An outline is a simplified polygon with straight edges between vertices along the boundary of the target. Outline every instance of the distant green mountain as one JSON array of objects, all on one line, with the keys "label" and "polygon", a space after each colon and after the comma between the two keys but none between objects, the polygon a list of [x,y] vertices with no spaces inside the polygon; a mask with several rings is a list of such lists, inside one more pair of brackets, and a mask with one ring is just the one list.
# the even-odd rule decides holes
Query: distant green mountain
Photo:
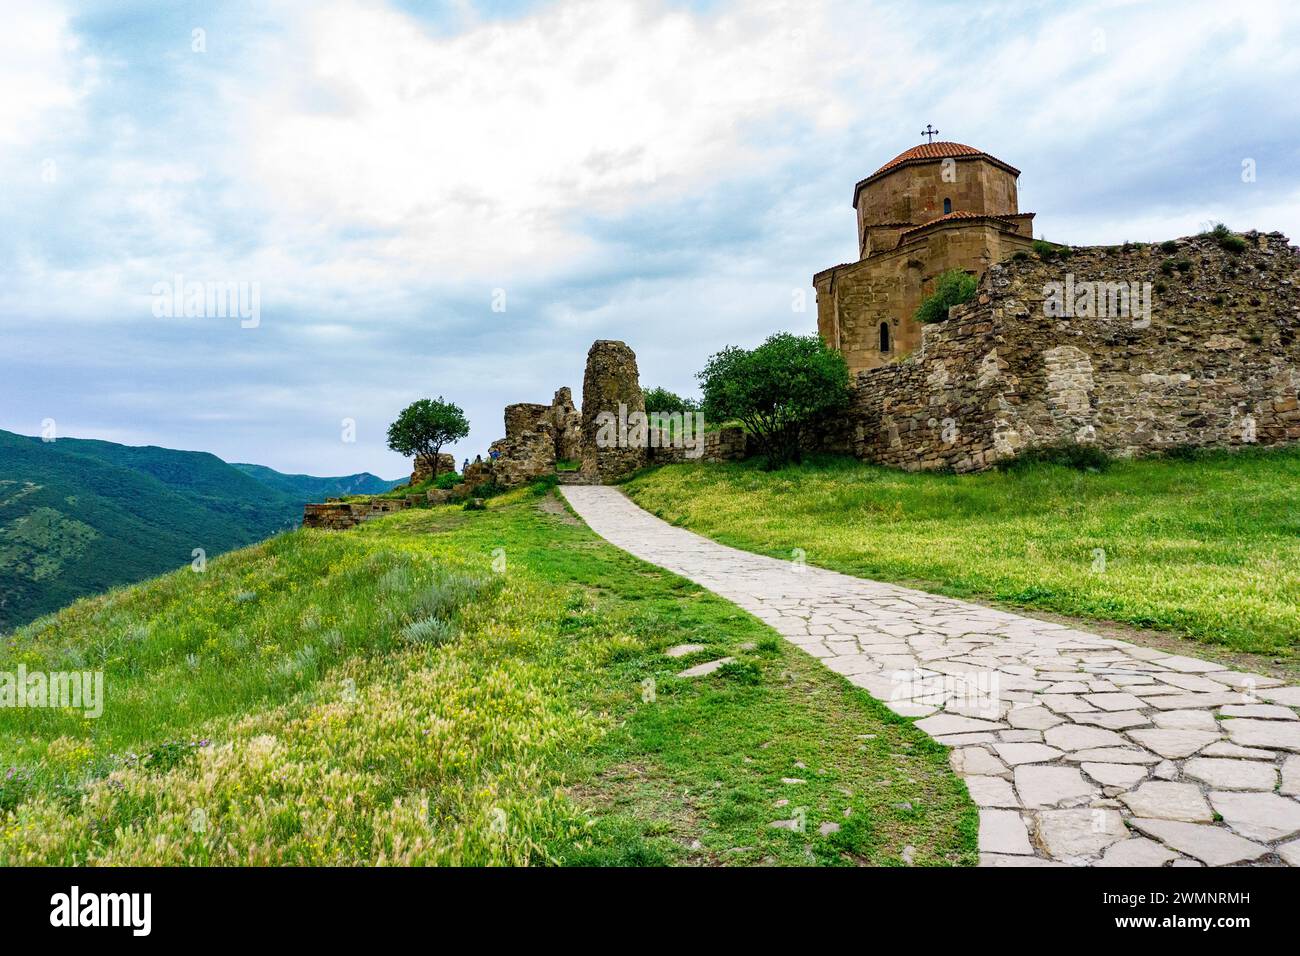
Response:
[{"label": "distant green mountain", "polygon": [[304,501],[321,501],[326,498],[362,494],[381,494],[408,481],[407,477],[394,480],[385,480],[367,472],[339,477],[319,477],[295,474],[285,474],[264,466],[244,463],[231,463],[233,467],[270,486]]},{"label": "distant green mountain", "polygon": [[0,632],[66,605],[77,598],[148,578],[190,563],[197,548],[208,557],[253,543],[299,524],[305,502],[365,485],[386,491],[392,485],[368,475],[328,478],[284,475],[254,466],[233,466],[208,453],[122,445],[96,440],[62,438],[50,443],[0,430]]}]

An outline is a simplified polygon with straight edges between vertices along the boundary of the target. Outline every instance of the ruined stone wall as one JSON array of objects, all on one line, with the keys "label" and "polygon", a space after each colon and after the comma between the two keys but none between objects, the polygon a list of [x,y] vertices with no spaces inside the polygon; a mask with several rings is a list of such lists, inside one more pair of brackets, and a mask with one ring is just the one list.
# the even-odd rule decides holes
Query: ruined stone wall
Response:
[{"label": "ruined stone wall", "polygon": [[747,437],[744,429],[738,426],[728,426],[720,429],[705,432],[703,438],[703,449],[698,451],[698,445],[689,450],[683,447],[673,447],[672,437],[662,429],[656,447],[651,447],[648,452],[648,464],[654,465],[697,461],[710,462],[739,461],[747,457]]},{"label": "ruined stone wall", "polygon": [[544,427],[548,427],[547,416],[550,410],[550,405],[535,403],[517,403],[505,407],[504,412],[506,439],[512,439],[527,431],[537,431]]},{"label": "ruined stone wall", "polygon": [[510,488],[525,484],[544,475],[553,473],[555,465],[554,442],[550,426],[534,431],[525,431],[494,443],[490,450],[500,452],[496,460],[490,460],[490,478],[501,487]]},{"label": "ruined stone wall", "polygon": [[582,460],[582,442],[581,415],[574,406],[569,387],[562,387],[556,391],[551,404],[520,403],[507,406],[504,413],[506,436],[491,445],[491,450],[499,453],[495,459],[489,459],[483,481],[489,478],[502,487],[509,488],[518,486],[554,472],[557,460]]},{"label": "ruined stone wall", "polygon": [[621,405],[625,406],[628,414],[637,411],[645,413],[645,406],[635,354],[624,342],[611,340],[597,340],[589,351],[583,380],[582,417],[583,474],[612,479],[624,476],[645,465],[647,458],[647,449],[639,447],[598,447],[599,416],[605,412],[619,417]]},{"label": "ruined stone wall", "polygon": [[390,499],[376,497],[350,502],[331,499],[325,503],[312,503],[304,506],[303,527],[330,530],[346,530],[373,518],[403,510],[418,503],[420,496],[410,496],[404,499]]},{"label": "ruined stone wall", "polygon": [[582,441],[582,415],[575,407],[570,388],[566,386],[557,390],[548,411],[548,419],[552,429],[555,449],[554,454],[557,461],[579,461],[583,458]]},{"label": "ruined stone wall", "polygon": [[[920,348],[906,361],[859,374],[851,419],[858,456],[907,469],[977,470],[1029,448],[1074,442],[1094,444],[1119,456],[1141,455],[1180,446],[1234,447],[1300,441],[1300,259],[1284,236],[1249,234],[1245,251],[1229,252],[1211,237],[1188,237],[1171,246],[1077,248],[1070,258],[1048,263],[1030,255],[992,266],[982,280],[977,301],[953,310],[948,321],[924,327]],[[1150,284],[1150,321],[1130,311],[1120,316],[1089,314],[1086,282]],[[1072,315],[1045,315],[1044,302],[1047,283],[1068,283],[1080,294]]]}]

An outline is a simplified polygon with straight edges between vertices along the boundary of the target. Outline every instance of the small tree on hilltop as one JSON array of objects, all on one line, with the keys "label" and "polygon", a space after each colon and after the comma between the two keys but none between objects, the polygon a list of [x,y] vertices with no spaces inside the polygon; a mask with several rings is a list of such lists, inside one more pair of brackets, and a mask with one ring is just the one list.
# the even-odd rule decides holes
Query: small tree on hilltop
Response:
[{"label": "small tree on hilltop", "polygon": [[440,396],[437,400],[422,399],[412,403],[400,413],[396,421],[389,426],[387,434],[389,448],[406,457],[424,458],[430,462],[433,478],[437,478],[438,460],[443,446],[466,437],[469,432],[469,424],[461,408],[453,403],[445,402]]},{"label": "small tree on hilltop", "polygon": [[848,371],[844,358],[815,335],[801,336],[778,332],[752,351],[730,346],[712,356],[699,376],[703,392],[703,410],[708,420],[716,422],[739,420],[753,434],[766,455],[766,468],[770,471],[791,462],[800,462],[813,427],[845,407],[848,400]]}]

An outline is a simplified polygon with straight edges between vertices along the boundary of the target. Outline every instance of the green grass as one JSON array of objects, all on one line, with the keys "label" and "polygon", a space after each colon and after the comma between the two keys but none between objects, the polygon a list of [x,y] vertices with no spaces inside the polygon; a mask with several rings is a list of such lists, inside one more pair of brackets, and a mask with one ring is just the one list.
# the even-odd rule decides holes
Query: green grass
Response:
[{"label": "green grass", "polygon": [[[18,630],[0,650],[0,671],[103,669],[108,703],[98,721],[58,710],[0,710],[0,864],[810,864],[899,863],[909,845],[916,864],[973,863],[977,817],[940,746],[727,602],[598,540],[550,495],[521,491],[493,499],[481,513],[446,507],[405,511],[344,533],[300,530],[212,561],[203,574],[186,570],[82,602]],[[681,668],[726,653],[738,664],[695,681],[674,677]],[[707,650],[673,660],[663,650],[688,641]],[[773,829],[777,819],[805,819],[803,831]],[[818,833],[825,821],[841,824],[837,833]]]},{"label": "green grass", "polygon": [[864,577],[912,584],[929,590],[1180,632],[1207,643],[1288,657],[1295,654],[1300,633],[1300,449],[1116,462],[1097,474],[1048,463],[966,476],[905,473],[838,458],[766,474],[754,464],[670,466],[635,477],[626,487],[631,497],[656,515],[740,548],[786,558],[803,548],[810,563]]}]

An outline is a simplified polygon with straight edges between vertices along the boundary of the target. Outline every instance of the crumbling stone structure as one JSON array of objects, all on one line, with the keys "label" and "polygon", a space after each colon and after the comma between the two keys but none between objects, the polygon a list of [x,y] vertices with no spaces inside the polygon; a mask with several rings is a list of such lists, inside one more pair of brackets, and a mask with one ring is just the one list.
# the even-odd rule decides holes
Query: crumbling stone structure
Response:
[{"label": "crumbling stone structure", "polygon": [[600,447],[597,439],[603,413],[625,418],[633,412],[646,412],[635,354],[624,342],[612,340],[597,340],[589,349],[583,383],[582,414],[582,470],[584,474],[606,480],[624,476],[645,465],[647,461],[647,448],[614,444],[610,447]]},{"label": "crumbling stone structure", "polygon": [[[573,405],[570,388],[562,387],[556,392],[551,404],[521,403],[508,406],[505,410],[506,436],[491,445],[491,450],[498,453],[497,457],[486,462],[485,479],[490,478],[503,487],[515,487],[554,472],[558,460],[580,460],[582,455],[581,442],[581,415]],[[467,482],[476,477],[466,474]]]},{"label": "crumbling stone structure", "polygon": [[[336,501],[306,505],[303,525],[307,527],[346,529],[385,512],[426,504],[441,504],[470,497],[489,483],[502,488],[514,488],[553,474],[563,483],[598,483],[619,479],[646,465],[686,461],[721,461],[742,459],[750,451],[744,430],[734,426],[703,433],[701,453],[683,447],[665,430],[647,429],[645,444],[617,442],[609,447],[599,447],[596,438],[602,410],[617,418],[646,411],[634,353],[624,342],[599,340],[589,350],[584,377],[582,411],[575,407],[569,387],[558,388],[550,404],[518,403],[504,408],[505,437],[491,443],[489,459],[468,464],[459,483],[450,489],[431,489],[422,496],[410,495],[404,499],[374,499],[351,503]],[[427,479],[431,471],[426,461],[417,461],[411,484]],[[439,473],[456,469],[451,454],[441,455]],[[556,466],[561,461],[580,462],[580,470],[558,472]]]},{"label": "crumbling stone structure", "polygon": [[[1136,456],[1183,446],[1236,447],[1300,441],[1300,258],[1283,235],[1246,233],[1247,248],[1231,252],[1209,234],[1157,245],[1075,248],[1069,257],[1048,262],[1030,254],[990,266],[972,303],[951,309],[948,320],[923,327],[918,351],[905,360],[859,373],[850,418],[856,455],[869,460],[908,469],[979,470],[1031,448],[1072,443],[1092,444],[1118,456]],[[1125,289],[1138,294],[1147,284],[1149,315],[1118,307]]]},{"label": "crumbling stone structure", "polygon": [[566,386],[556,390],[549,412],[549,420],[553,433],[555,448],[555,457],[557,461],[579,461],[583,458],[582,447],[582,416],[574,404],[570,388]]},{"label": "crumbling stone structure", "polygon": [[[433,473],[432,463],[427,456],[416,456],[413,465],[414,469],[409,482],[412,487],[428,479]],[[437,470],[438,474],[457,471],[456,463],[453,456],[448,453],[439,453]]]},{"label": "crumbling stone structure", "polygon": [[346,502],[333,498],[324,503],[305,504],[303,527],[331,530],[347,530],[365,521],[414,506],[416,495],[403,499],[391,499],[375,497],[358,501]]},{"label": "crumbling stone structure", "polygon": [[[506,409],[506,437],[493,443],[490,450],[499,456],[488,463],[491,478],[502,487],[516,487],[555,470],[554,438],[550,425],[540,416],[532,419],[517,411],[512,421],[511,410],[521,409],[517,404]],[[529,405],[529,409],[549,410],[547,405]]]}]

